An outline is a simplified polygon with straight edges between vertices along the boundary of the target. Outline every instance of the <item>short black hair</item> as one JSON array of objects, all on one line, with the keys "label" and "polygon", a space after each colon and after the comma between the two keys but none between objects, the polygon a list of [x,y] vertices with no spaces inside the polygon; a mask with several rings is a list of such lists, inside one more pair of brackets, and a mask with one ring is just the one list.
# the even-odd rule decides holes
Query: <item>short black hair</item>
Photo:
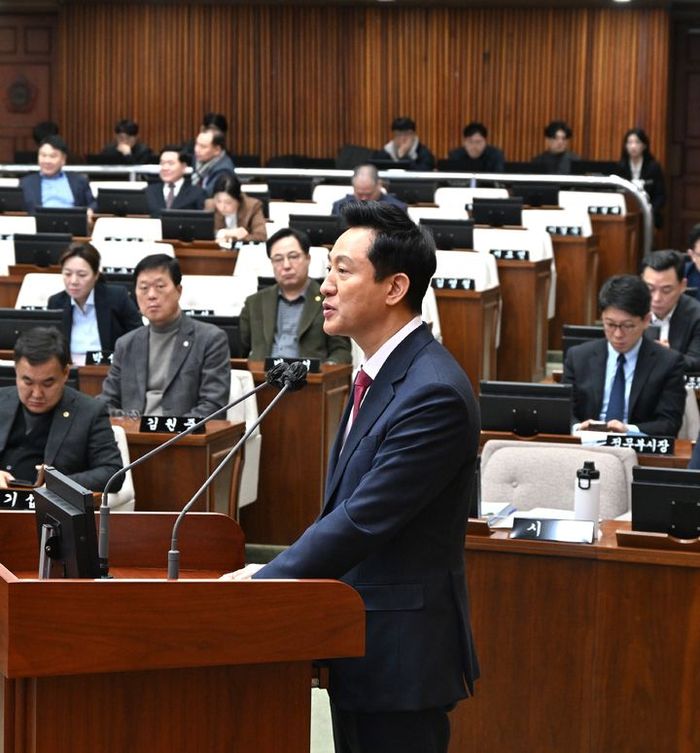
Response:
[{"label": "short black hair", "polygon": [[40,148],[45,145],[48,145],[55,149],[59,150],[66,156],[68,152],[68,148],[64,140],[60,136],[56,135],[51,135],[46,137],[40,142],[39,147]]},{"label": "short black hair", "polygon": [[436,268],[436,249],[432,235],[425,229],[417,225],[398,207],[384,203],[368,201],[370,202],[351,202],[341,211],[347,227],[367,228],[374,231],[374,237],[367,256],[375,268],[374,280],[380,281],[392,274],[403,273],[407,275],[410,283],[406,297],[406,301],[411,311],[417,314],[422,311],[422,302]]},{"label": "short black hair", "polygon": [[608,308],[616,308],[633,316],[646,317],[650,310],[651,304],[651,295],[647,286],[641,278],[635,275],[616,275],[605,281],[600,290],[598,298],[598,304],[601,312]]},{"label": "short black hair", "polygon": [[693,226],[689,234],[688,241],[688,248],[693,249],[698,240],[700,240],[700,223]]},{"label": "short black hair", "polygon": [[202,126],[204,129],[212,127],[224,133],[228,132],[228,122],[224,114],[213,112],[208,112],[203,115],[202,122]]},{"label": "short black hair", "polygon": [[310,241],[308,236],[305,232],[291,228],[282,228],[273,234],[266,242],[266,248],[268,257],[271,256],[272,247],[279,241],[287,237],[294,237],[298,242],[305,254],[309,255],[310,249]]},{"label": "short black hair", "polygon": [[212,195],[222,192],[226,193],[230,196],[238,201],[242,200],[241,191],[241,186],[240,182],[236,176],[231,174],[222,174],[215,181]]},{"label": "short black hair", "polygon": [[130,119],[120,119],[115,125],[114,130],[115,134],[123,133],[129,136],[138,136],[139,128],[137,123]]},{"label": "short black hair", "polygon": [[557,132],[561,130],[564,131],[566,138],[570,139],[572,135],[572,130],[565,121],[559,120],[553,120],[544,128],[544,134],[546,138],[555,138]]},{"label": "short black hair", "polygon": [[56,357],[63,369],[69,362],[67,342],[63,333],[55,327],[34,327],[20,334],[15,343],[14,354],[15,364],[23,357],[33,366],[45,363],[52,358]]},{"label": "short black hair", "polygon": [[175,152],[178,156],[178,160],[185,165],[189,165],[189,158],[181,148],[179,145],[170,144],[163,147],[160,151],[159,156],[159,160],[162,156],[164,152]]},{"label": "short black hair", "polygon": [[670,269],[674,269],[679,282],[683,280],[684,275],[685,255],[678,251],[670,249],[664,249],[651,252],[644,257],[640,265],[640,274],[648,267],[655,271],[661,272]]},{"label": "short black hair", "polygon": [[394,119],[391,125],[391,131],[416,131],[416,126],[415,121],[410,118],[406,116],[401,116]]},{"label": "short black hair", "polygon": [[180,265],[177,259],[166,254],[151,254],[140,260],[136,266],[133,273],[133,280],[135,285],[137,284],[139,275],[145,271],[157,269],[166,269],[175,286],[181,285],[182,275]]},{"label": "short black hair", "polygon": [[488,135],[487,129],[483,123],[474,121],[469,123],[464,127],[463,132],[463,138],[467,138],[475,134],[479,134],[486,139]]}]

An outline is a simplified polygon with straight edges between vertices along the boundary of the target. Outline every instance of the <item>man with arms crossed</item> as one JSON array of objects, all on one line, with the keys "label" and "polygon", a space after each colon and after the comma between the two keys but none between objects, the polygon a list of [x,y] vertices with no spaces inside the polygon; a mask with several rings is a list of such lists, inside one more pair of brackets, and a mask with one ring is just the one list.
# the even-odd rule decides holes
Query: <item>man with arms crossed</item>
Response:
[{"label": "man with arms crossed", "polygon": [[330,254],[330,272],[322,285],[326,333],[354,337],[365,356],[354,387],[356,405],[347,405],[331,455],[322,514],[291,547],[266,566],[252,565],[226,577],[233,579],[302,578],[338,578],[353,586],[363,598],[366,610],[366,656],[330,662],[330,696],[337,753],[445,753],[449,739],[448,711],[471,692],[478,670],[471,634],[463,555],[468,495],[473,482],[479,430],[479,412],[466,375],[420,320],[421,302],[436,266],[434,242],[398,208],[375,203],[351,206],[344,215],[350,228],[339,238]]}]

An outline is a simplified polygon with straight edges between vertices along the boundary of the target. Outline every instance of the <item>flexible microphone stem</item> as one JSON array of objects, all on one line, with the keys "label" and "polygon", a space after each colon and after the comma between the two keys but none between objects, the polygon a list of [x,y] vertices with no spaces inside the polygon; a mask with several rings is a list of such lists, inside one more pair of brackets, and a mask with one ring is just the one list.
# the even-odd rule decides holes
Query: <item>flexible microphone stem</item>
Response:
[{"label": "flexible microphone stem", "polygon": [[293,390],[294,386],[286,383],[266,408],[262,412],[251,427],[228,453],[217,467],[188,502],[178,516],[173,527],[170,550],[168,552],[168,580],[177,580],[179,576],[179,563],[180,553],[178,549],[178,529],[184,517],[196,502],[202,493],[207,490],[224,468],[228,462],[243,445],[248,438],[262,422],[265,417],[273,408],[286,392]]},{"label": "flexible microphone stem", "polygon": [[247,399],[269,384],[276,384],[275,379],[281,379],[280,370],[274,367],[268,371],[266,380],[252,390],[237,398],[228,404],[210,414],[185,430],[177,434],[119,470],[107,481],[102,494],[101,504],[99,510],[99,523],[98,554],[100,566],[100,577],[107,578],[109,571],[109,509],[107,498],[110,489],[117,478],[173,444],[183,437],[187,436],[201,427],[208,421],[215,418],[231,408]]}]

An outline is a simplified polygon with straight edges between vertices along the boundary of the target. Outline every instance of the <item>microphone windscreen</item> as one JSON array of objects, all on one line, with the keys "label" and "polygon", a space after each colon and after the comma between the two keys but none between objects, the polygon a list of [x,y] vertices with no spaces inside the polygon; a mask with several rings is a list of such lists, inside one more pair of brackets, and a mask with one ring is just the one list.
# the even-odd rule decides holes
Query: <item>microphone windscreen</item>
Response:
[{"label": "microphone windscreen", "polygon": [[284,386],[287,373],[289,366],[284,363],[278,363],[269,369],[266,374],[266,381],[270,384],[280,389]]},{"label": "microphone windscreen", "polygon": [[303,388],[306,384],[306,378],[308,371],[308,369],[306,365],[300,361],[297,361],[288,366],[287,373],[284,380],[286,385],[288,386],[288,391],[297,391]]}]

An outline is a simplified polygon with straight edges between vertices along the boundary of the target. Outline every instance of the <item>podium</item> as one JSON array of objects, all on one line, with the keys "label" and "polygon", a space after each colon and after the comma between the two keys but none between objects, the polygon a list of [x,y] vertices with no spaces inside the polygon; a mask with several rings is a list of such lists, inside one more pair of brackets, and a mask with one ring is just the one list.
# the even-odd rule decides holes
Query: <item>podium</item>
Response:
[{"label": "podium", "polygon": [[236,583],[215,580],[219,575],[243,565],[243,536],[239,527],[227,516],[203,513],[189,515],[181,525],[182,581],[165,581],[166,556],[175,515],[168,513],[115,513],[111,515],[111,580],[37,580],[38,550],[34,513],[0,512],[0,650],[3,750],[15,753],[167,753],[196,750],[217,753],[240,751],[309,753],[311,663],[313,659],[361,655],[364,651],[364,607],[357,592],[337,581],[267,581]]}]

